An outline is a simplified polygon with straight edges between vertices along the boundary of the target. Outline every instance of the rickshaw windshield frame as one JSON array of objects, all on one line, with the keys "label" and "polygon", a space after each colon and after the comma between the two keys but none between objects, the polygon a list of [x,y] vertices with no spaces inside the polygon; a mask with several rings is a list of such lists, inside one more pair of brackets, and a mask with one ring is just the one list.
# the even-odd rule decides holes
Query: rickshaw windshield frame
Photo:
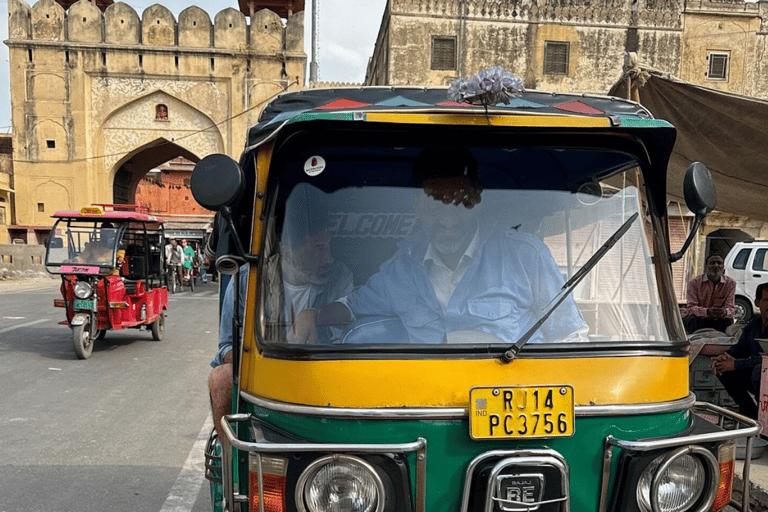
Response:
[{"label": "rickshaw windshield frame", "polygon": [[[649,175],[648,153],[640,140],[626,133],[579,133],[574,130],[549,130],[548,134],[533,134],[511,129],[502,134],[449,127],[420,136],[414,130],[398,127],[393,131],[376,130],[376,138],[371,132],[329,129],[294,133],[275,144],[265,204],[267,223],[264,232],[259,296],[255,334],[260,348],[279,357],[336,357],[340,354],[376,354],[397,353],[404,355],[447,353],[482,357],[503,352],[510,342],[508,338],[488,337],[470,342],[467,338],[431,343],[368,344],[364,347],[332,343],[316,345],[294,344],[276,330],[265,328],[273,311],[268,301],[287,292],[269,293],[270,286],[286,272],[285,263],[278,262],[285,247],[290,192],[300,184],[311,186],[312,194],[327,198],[377,187],[384,195],[416,190],[412,173],[413,160],[427,147],[468,147],[473,158],[479,162],[479,186],[483,195],[482,209],[505,200],[502,191],[515,192],[518,198],[528,194],[528,201],[573,201],[585,197],[596,197],[596,203],[612,197],[616,205],[628,198],[643,215],[640,188],[627,186],[627,180]],[[562,336],[555,347],[544,340],[537,340],[523,351],[540,354],[590,350],[606,351],[648,349],[678,352],[682,344],[670,340],[665,327],[656,320],[652,336],[623,336],[621,343],[594,335],[587,347],[582,336]],[[650,310],[658,313],[659,298],[646,239],[636,234],[643,231],[644,223],[638,222],[634,240],[645,268],[642,278],[649,285],[645,293],[650,301],[643,316],[651,318]],[[337,201],[325,214],[331,213],[334,243],[349,225],[353,212],[331,211],[341,203]],[[565,278],[573,274],[576,260],[565,263],[558,257],[558,265]],[[553,216],[550,211],[548,228],[541,224],[548,216],[539,214],[539,236],[552,226]],[[341,248],[333,248],[333,260],[341,259],[351,253]],[[501,216],[515,230],[526,222],[514,222],[514,216]],[[362,287],[370,276],[360,279],[355,271],[354,288]],[[295,316],[283,320],[281,328],[289,332]],[[315,157],[320,157],[318,169],[308,170]],[[633,212],[616,210],[624,221]],[[643,181],[641,189],[657,186]],[[370,212],[357,212],[357,221]],[[549,236],[570,236],[552,231]],[[579,257],[591,256],[585,251]],[[305,204],[319,205],[322,201]]]}]

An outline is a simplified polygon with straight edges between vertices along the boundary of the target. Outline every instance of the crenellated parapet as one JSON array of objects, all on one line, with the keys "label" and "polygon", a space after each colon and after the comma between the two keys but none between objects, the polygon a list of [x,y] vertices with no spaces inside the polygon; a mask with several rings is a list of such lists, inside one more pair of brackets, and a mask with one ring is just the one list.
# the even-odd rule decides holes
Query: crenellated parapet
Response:
[{"label": "crenellated parapet", "polygon": [[632,25],[641,27],[670,28],[681,28],[681,3],[676,0],[486,0],[466,0],[460,3],[453,0],[392,0],[392,13],[402,15],[412,14],[419,16],[433,15],[461,20],[499,22],[586,24],[597,25]]},{"label": "crenellated parapet", "polygon": [[22,0],[8,0],[8,34],[10,42],[30,41],[116,45],[136,45],[151,48],[211,48],[265,54],[279,52],[303,52],[303,11],[292,15],[284,22],[276,13],[266,9],[256,12],[249,23],[245,15],[233,8],[227,8],[215,15],[213,22],[208,14],[196,5],[182,11],[177,19],[167,7],[157,4],[150,6],[140,14],[123,1],[112,4],[103,12],[88,0],[79,0],[66,11],[54,0],[40,0],[31,6]]}]

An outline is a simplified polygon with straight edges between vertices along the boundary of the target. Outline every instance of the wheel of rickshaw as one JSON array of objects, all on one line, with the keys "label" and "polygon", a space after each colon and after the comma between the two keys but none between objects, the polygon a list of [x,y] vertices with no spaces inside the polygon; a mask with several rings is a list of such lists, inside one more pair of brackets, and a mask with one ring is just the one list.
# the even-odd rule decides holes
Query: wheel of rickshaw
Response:
[{"label": "wheel of rickshaw", "polygon": [[90,320],[86,319],[82,325],[73,326],[73,344],[75,353],[79,359],[85,359],[89,358],[92,352],[94,340],[91,331]]},{"label": "wheel of rickshaw", "polygon": [[195,288],[195,277],[193,276],[191,270],[190,273],[189,278],[188,280],[191,292],[194,292]]},{"label": "wheel of rickshaw", "polygon": [[151,329],[153,340],[158,341],[162,340],[164,333],[165,328],[164,325],[164,320],[165,314],[161,313],[157,320],[154,321],[151,325]]}]

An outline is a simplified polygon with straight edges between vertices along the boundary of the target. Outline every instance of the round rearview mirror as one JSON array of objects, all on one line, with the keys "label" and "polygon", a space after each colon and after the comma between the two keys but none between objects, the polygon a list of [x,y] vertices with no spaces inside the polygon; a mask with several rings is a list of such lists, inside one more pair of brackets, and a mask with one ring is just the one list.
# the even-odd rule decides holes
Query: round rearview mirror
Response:
[{"label": "round rearview mirror", "polygon": [[191,188],[194,198],[200,205],[209,210],[216,211],[223,207],[233,207],[239,200],[243,193],[245,182],[244,173],[236,161],[224,154],[214,154],[205,157],[196,164],[191,177]]},{"label": "round rearview mirror", "polygon": [[717,195],[714,181],[709,171],[705,165],[700,162],[694,162],[688,168],[685,174],[683,186],[684,197],[689,210],[698,216],[705,216],[716,207],[717,199]]}]

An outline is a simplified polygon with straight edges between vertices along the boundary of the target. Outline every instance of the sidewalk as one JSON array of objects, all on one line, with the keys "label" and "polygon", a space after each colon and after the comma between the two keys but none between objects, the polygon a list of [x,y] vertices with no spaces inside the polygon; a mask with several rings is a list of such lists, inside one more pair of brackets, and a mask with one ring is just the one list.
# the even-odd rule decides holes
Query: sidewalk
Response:
[{"label": "sidewalk", "polygon": [[36,289],[58,289],[61,283],[61,279],[60,276],[52,276],[50,277],[20,278],[18,279],[4,279],[0,280],[0,293],[19,291],[24,291]]}]

